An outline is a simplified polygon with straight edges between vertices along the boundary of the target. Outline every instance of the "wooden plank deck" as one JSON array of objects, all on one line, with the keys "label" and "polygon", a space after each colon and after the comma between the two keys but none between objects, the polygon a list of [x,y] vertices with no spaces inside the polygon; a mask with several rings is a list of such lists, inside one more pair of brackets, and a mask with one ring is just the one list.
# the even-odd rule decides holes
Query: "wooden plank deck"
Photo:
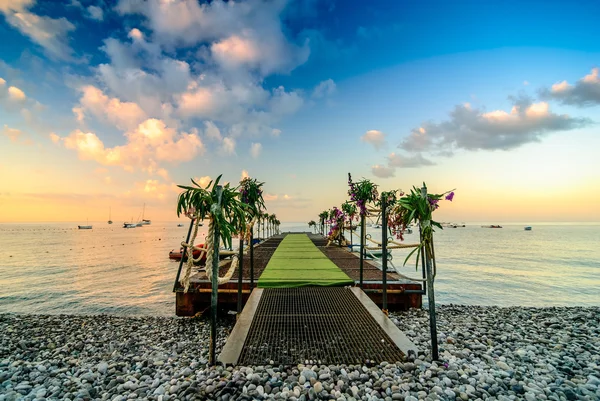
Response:
[{"label": "wooden plank deck", "polygon": [[[189,292],[176,291],[176,315],[181,316],[192,316],[203,311],[210,305],[211,283],[207,278],[203,268],[198,267],[192,275]],[[389,310],[405,310],[412,307],[418,308],[422,307],[422,298],[421,294],[410,292],[421,290],[421,284],[403,279],[395,273],[387,273],[387,301]],[[326,248],[322,236],[311,234],[308,236],[314,240],[318,248],[337,266],[355,282],[355,286],[359,285],[360,260],[357,253],[351,253],[345,248],[340,248],[334,245]],[[254,287],[256,288],[258,280],[282,239],[281,235],[272,237],[255,246],[254,253]],[[363,273],[363,290],[376,304],[381,305],[382,299],[382,272],[368,260],[364,260]],[[222,309],[237,310],[238,271],[236,270],[231,280],[227,283],[219,286],[219,304]],[[242,298],[244,305],[251,293],[250,282],[250,257],[248,252],[244,257],[242,277]],[[230,266],[231,260],[222,260],[220,264],[220,276],[223,276]]]}]

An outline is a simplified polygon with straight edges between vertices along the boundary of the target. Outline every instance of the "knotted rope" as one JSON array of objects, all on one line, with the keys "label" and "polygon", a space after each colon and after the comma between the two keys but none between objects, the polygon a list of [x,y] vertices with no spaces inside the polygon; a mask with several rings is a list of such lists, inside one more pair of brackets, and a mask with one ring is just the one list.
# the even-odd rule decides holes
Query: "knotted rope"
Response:
[{"label": "knotted rope", "polygon": [[[200,220],[197,215],[195,217],[194,230],[189,244],[183,241],[182,240],[181,245],[186,250],[187,258],[185,274],[180,281],[184,288],[184,292],[188,292],[192,270],[195,263],[199,263],[206,252],[206,264],[205,271],[208,279],[211,279],[212,275],[212,266],[214,254],[213,250],[214,246],[214,220],[210,218],[208,235],[206,237],[206,241],[203,248],[197,247],[194,245],[198,232]],[[233,256],[232,262],[230,267],[224,276],[218,278],[218,285],[223,284],[228,282],[231,278],[239,263],[239,257],[237,254]],[[194,250],[201,252],[197,258],[193,258],[193,254]]]}]

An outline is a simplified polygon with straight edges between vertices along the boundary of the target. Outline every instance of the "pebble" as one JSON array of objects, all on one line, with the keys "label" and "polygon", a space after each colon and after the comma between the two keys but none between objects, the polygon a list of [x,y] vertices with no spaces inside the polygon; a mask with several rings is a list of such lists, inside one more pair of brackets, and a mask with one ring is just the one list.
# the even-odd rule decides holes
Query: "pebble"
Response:
[{"label": "pebble", "polygon": [[[332,365],[313,360],[297,365],[288,366],[269,360],[261,366],[211,367],[207,365],[210,329],[209,320],[202,318],[187,319],[158,317],[80,316],[57,316],[0,314],[0,388],[0,401],[14,400],[95,399],[118,401],[141,399],[158,401],[191,400],[198,398],[225,400],[267,398],[309,401],[323,398],[339,400],[448,400],[491,399],[510,401],[519,400],[596,400],[600,394],[599,350],[596,341],[600,332],[600,308],[525,308],[515,307],[505,308],[445,305],[438,307],[439,361],[433,361],[430,354],[429,321],[426,309],[390,313],[391,320],[407,334],[420,351],[406,360],[376,364]],[[216,353],[220,351],[235,321],[219,320]]]}]

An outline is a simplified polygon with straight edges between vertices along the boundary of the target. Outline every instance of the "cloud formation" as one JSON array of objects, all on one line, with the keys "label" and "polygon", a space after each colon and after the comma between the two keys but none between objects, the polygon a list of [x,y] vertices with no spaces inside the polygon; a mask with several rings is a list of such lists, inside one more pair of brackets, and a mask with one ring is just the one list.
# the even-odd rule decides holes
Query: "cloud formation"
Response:
[{"label": "cloud formation", "polygon": [[380,131],[376,130],[368,130],[360,139],[364,142],[369,143],[374,146],[374,148],[378,150],[386,145],[385,134]]},{"label": "cloud formation", "polygon": [[386,178],[393,177],[395,174],[395,169],[393,168],[383,166],[379,165],[373,165],[371,169],[373,175],[380,178]]},{"label": "cloud formation", "polygon": [[103,21],[104,17],[104,13],[102,8],[97,6],[91,5],[87,7],[87,13],[89,17],[90,18],[99,21]]},{"label": "cloud formation", "polygon": [[410,156],[405,156],[397,154],[392,152],[388,157],[388,166],[395,168],[412,168],[424,166],[430,166],[436,164],[431,161],[425,158],[421,154],[417,154]]},{"label": "cloud formation", "polygon": [[527,143],[539,141],[543,136],[553,132],[569,130],[584,127],[592,122],[588,119],[571,117],[565,114],[560,115],[552,112],[547,102],[533,103],[529,97],[512,97],[513,105],[510,112],[499,110],[488,112],[473,107],[469,104],[457,105],[450,114],[450,119],[439,123],[427,122],[412,130],[409,136],[400,143],[399,147],[410,152],[445,151],[452,151],[456,149],[475,150],[493,150],[497,149],[506,150],[514,149]]},{"label": "cloud formation", "polygon": [[564,104],[582,107],[600,105],[600,85],[599,68],[593,68],[589,74],[578,80],[575,84],[571,85],[566,81],[556,83],[549,88],[545,88],[540,91],[543,98],[557,100]]},{"label": "cloud formation", "polygon": [[2,133],[9,138],[11,142],[16,143],[18,142],[19,138],[23,136],[23,132],[21,130],[9,127],[5,124],[3,127]]},{"label": "cloud formation", "polygon": [[251,0],[243,2],[227,2],[220,0],[201,4],[195,0],[177,0],[169,1],[151,0],[144,2],[133,0],[121,0],[115,9],[122,14],[138,14],[146,17],[145,24],[153,33],[153,40],[164,48],[171,49],[177,47],[192,47],[198,44],[209,42],[215,60],[224,69],[234,69],[241,67],[249,67],[265,75],[273,73],[287,73],[306,61],[310,52],[307,43],[297,44],[287,38],[281,25],[280,16],[286,5],[285,1],[266,2],[258,0]]},{"label": "cloud formation", "polygon": [[259,157],[262,150],[262,145],[259,143],[252,143],[250,149],[250,153],[253,158],[256,159]]},{"label": "cloud formation", "polygon": [[334,94],[336,90],[336,83],[331,79],[323,81],[318,84],[313,91],[312,96],[314,98],[322,98],[330,96]]},{"label": "cloud formation", "polygon": [[46,16],[40,16],[29,11],[35,4],[35,0],[0,0],[0,13],[4,14],[7,22],[23,34],[42,47],[49,56],[55,59],[67,60],[71,60],[72,50],[68,43],[68,34],[75,29],[75,26],[64,17],[56,19]]},{"label": "cloud formation", "polygon": [[140,106],[132,102],[122,102],[116,98],[110,98],[104,94],[101,90],[91,85],[87,85],[80,88],[82,95],[80,99],[80,106],[73,109],[78,121],[82,122],[84,118],[84,113],[90,113],[100,120],[107,122],[122,130],[127,130],[135,127],[148,118],[146,114]]},{"label": "cloud formation", "polygon": [[155,119],[148,119],[126,133],[127,144],[110,148],[106,147],[102,141],[95,133],[76,130],[69,135],[59,139],[56,134],[50,136],[53,142],[63,141],[65,148],[77,150],[80,160],[93,160],[104,165],[120,166],[129,171],[137,169],[144,171],[150,174],[156,174],[166,177],[168,172],[163,168],[159,167],[159,163],[166,162],[174,164],[190,160],[204,151],[204,146],[196,131],[178,133],[175,129],[167,127],[163,121]]}]

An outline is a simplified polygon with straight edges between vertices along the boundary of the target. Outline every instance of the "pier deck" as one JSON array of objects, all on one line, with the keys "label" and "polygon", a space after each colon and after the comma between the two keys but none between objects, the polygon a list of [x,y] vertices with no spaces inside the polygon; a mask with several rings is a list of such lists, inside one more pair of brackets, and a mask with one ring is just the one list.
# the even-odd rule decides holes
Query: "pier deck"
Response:
[{"label": "pier deck", "polygon": [[[176,315],[181,316],[192,316],[204,310],[210,305],[211,285],[203,270],[196,270],[191,277],[191,285],[188,293],[184,293],[180,290],[176,291]],[[422,306],[421,284],[401,279],[397,274],[388,272],[387,277],[387,301],[389,310],[405,310],[412,307],[418,308]],[[332,245],[325,247],[326,242],[321,235],[306,233],[317,249],[339,268],[358,286],[360,278],[360,264],[358,253],[350,253],[347,249]],[[258,286],[258,281],[277,248],[286,234],[280,234],[272,237],[254,247],[254,288]],[[373,264],[369,260],[365,260],[363,271],[363,290],[375,304],[381,305],[382,295],[382,272]],[[225,309],[235,310],[237,306],[238,271],[236,270],[230,282],[219,286],[219,306]],[[248,253],[244,256],[242,276],[242,293],[243,305],[247,302],[251,292],[250,267],[250,257]],[[232,262],[224,259],[220,264],[220,276],[224,275]]]},{"label": "pier deck", "polygon": [[228,339],[219,359],[223,364],[240,365],[290,365],[302,363],[315,364],[358,364],[402,361],[410,352],[417,354],[416,348],[408,339],[359,288],[331,287],[302,287],[298,288],[280,288],[254,289],[251,297]]}]

